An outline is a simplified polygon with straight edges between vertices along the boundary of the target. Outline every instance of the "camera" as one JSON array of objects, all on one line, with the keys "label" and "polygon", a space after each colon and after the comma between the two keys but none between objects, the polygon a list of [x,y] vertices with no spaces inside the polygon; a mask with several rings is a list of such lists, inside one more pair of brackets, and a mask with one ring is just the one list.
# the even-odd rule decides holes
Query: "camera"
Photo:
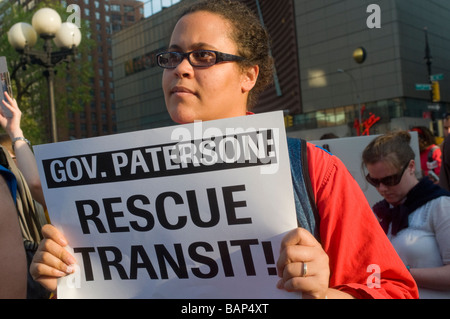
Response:
[{"label": "camera", "polygon": [[0,101],[3,116],[10,118],[12,117],[12,114],[10,110],[3,104],[3,100],[5,100],[6,99],[5,94],[6,91],[11,98],[12,98],[12,89],[9,72],[8,70],[6,57],[2,56],[0,58],[0,72],[1,94],[1,103]]}]

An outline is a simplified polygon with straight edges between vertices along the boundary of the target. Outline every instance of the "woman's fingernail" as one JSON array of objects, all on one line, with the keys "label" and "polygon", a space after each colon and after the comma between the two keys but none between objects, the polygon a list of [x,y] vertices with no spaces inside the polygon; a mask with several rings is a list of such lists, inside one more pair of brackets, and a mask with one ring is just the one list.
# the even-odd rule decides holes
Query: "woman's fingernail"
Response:
[{"label": "woman's fingernail", "polygon": [[58,238],[60,243],[62,247],[66,247],[68,244],[66,240],[62,237],[60,237]]},{"label": "woman's fingernail", "polygon": [[77,262],[70,254],[65,261],[68,264],[72,266],[76,264]]},{"label": "woman's fingernail", "polygon": [[66,272],[66,273],[70,274],[74,272],[75,270],[75,265],[69,265],[68,267],[67,265]]},{"label": "woman's fingernail", "polygon": [[58,270],[56,274],[57,277],[63,277],[67,275],[67,274],[68,273],[64,272]]},{"label": "woman's fingernail", "polygon": [[282,279],[280,279],[277,283],[277,285],[276,285],[278,289],[283,289],[284,284]]}]

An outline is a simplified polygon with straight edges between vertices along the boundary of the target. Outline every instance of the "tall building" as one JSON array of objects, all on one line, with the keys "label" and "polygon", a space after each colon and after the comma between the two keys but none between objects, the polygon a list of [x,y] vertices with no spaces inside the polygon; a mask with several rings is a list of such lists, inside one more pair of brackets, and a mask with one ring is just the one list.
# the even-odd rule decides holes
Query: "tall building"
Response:
[{"label": "tall building", "polygon": [[262,24],[268,29],[271,36],[272,46],[272,55],[276,61],[276,65],[273,75],[273,85],[260,95],[258,104],[254,110],[257,113],[279,110],[283,110],[287,113],[294,114],[298,114],[303,112],[301,88],[300,85],[300,68],[297,47],[297,39],[295,23],[295,10],[293,1],[240,0],[257,14]]},{"label": "tall building", "polygon": [[[364,134],[377,134],[392,129],[407,129],[415,125],[429,125],[433,118],[438,119],[442,113],[450,109],[450,61],[447,53],[450,49],[450,3],[444,2],[413,0],[379,0],[374,7],[371,1],[349,0],[340,1],[328,0],[319,1],[297,0],[241,0],[251,7],[268,29],[273,41],[272,53],[275,59],[274,86],[263,93],[255,109],[256,113],[274,110],[284,110],[292,116],[292,127],[287,128],[289,134],[309,139],[317,139],[324,133],[333,132],[340,137],[357,135],[355,123],[361,120]],[[185,0],[113,35],[114,74],[116,86],[118,132],[162,126],[172,124],[165,109],[161,85],[162,70],[157,67],[154,60],[155,53],[167,47],[172,29],[181,7],[190,4],[194,0]],[[431,102],[431,92],[416,89],[416,84],[429,84],[430,78],[424,58],[426,45],[424,27],[427,27],[428,42],[432,57],[431,74],[439,77],[441,98],[439,102]],[[356,48],[362,48],[367,57],[363,63],[356,63],[353,54]],[[436,134],[440,136],[439,125]]]},{"label": "tall building", "polygon": [[[428,125],[433,115],[437,120],[450,106],[450,59],[447,52],[450,48],[450,23],[447,17],[450,15],[450,2],[444,1],[397,0],[363,1],[354,0],[336,1],[318,1],[294,0],[296,12],[297,40],[300,68],[303,114],[295,115],[293,131],[307,128],[325,131],[335,129],[339,136],[346,136],[358,115],[359,103],[363,112],[362,121],[379,118],[378,122],[370,128],[370,134],[382,133],[393,128],[407,129],[415,125]],[[416,84],[429,84],[430,80],[425,59],[426,53],[426,41],[424,26],[428,29],[428,41],[432,59],[431,71],[432,75],[444,74],[444,78],[440,81],[441,103],[432,103],[430,91],[416,90]],[[357,64],[351,55],[357,47],[363,47],[368,55],[364,63]],[[439,107],[439,111],[435,111],[433,107]],[[438,129],[436,134],[441,135]]]},{"label": "tall building", "polygon": [[174,124],[171,120],[166,110],[161,85],[162,71],[156,64],[155,57],[156,53],[167,48],[171,33],[179,13],[179,10],[185,0],[169,8],[161,11],[138,23],[120,32],[113,34],[112,43],[114,66],[114,77],[116,92],[116,107],[118,133],[170,125]]},{"label": "tall building", "polygon": [[[92,93],[94,97],[91,104],[86,106],[84,110],[80,112],[69,114],[69,126],[68,139],[74,139],[112,134],[117,132],[116,121],[116,113],[115,94],[113,78],[113,67],[111,43],[111,37],[113,33],[122,30],[131,25],[143,19],[143,3],[139,1],[129,0],[98,0],[94,1],[84,0],[71,0],[69,4],[76,4],[80,7],[82,18],[90,21],[91,31],[91,36],[97,43],[96,50],[92,52],[91,57],[94,67],[94,77],[92,82],[93,88]],[[65,1],[68,5],[70,1]]]}]

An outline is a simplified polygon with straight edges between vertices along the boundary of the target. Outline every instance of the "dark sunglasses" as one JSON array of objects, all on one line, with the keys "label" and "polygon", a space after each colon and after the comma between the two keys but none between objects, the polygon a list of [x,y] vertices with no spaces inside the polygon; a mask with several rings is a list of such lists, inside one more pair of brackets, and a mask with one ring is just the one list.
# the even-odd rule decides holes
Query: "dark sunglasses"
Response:
[{"label": "dark sunglasses", "polygon": [[157,62],[160,67],[167,69],[173,69],[177,67],[186,58],[193,67],[200,67],[204,68],[209,67],[221,62],[234,61],[241,61],[245,59],[242,57],[211,50],[196,50],[194,51],[184,53],[180,52],[164,52],[157,54]]},{"label": "dark sunglasses", "polygon": [[394,186],[399,184],[401,180],[403,175],[410,163],[409,161],[404,167],[401,172],[400,172],[396,174],[379,179],[372,178],[368,173],[366,176],[366,180],[373,186],[377,188],[379,187],[381,183],[386,186]]}]

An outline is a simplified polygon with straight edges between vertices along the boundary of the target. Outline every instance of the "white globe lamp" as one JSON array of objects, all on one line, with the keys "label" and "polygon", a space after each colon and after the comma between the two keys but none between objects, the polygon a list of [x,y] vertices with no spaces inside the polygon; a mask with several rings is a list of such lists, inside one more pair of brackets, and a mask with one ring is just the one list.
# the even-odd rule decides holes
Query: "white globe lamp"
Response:
[{"label": "white globe lamp", "polygon": [[35,30],[39,35],[50,36],[54,36],[60,28],[62,22],[61,18],[57,12],[53,9],[49,8],[42,8],[35,12],[32,18],[32,25]]},{"label": "white globe lamp", "polygon": [[37,34],[33,27],[29,24],[24,22],[20,22],[13,25],[8,32],[8,40],[12,47],[17,50],[23,50],[27,46],[32,47],[36,44],[37,40]]},{"label": "white globe lamp", "polygon": [[62,23],[60,28],[57,32],[54,39],[55,44],[60,48],[71,49],[73,46],[78,47],[81,41],[81,33],[78,27],[73,23],[67,22]]}]

